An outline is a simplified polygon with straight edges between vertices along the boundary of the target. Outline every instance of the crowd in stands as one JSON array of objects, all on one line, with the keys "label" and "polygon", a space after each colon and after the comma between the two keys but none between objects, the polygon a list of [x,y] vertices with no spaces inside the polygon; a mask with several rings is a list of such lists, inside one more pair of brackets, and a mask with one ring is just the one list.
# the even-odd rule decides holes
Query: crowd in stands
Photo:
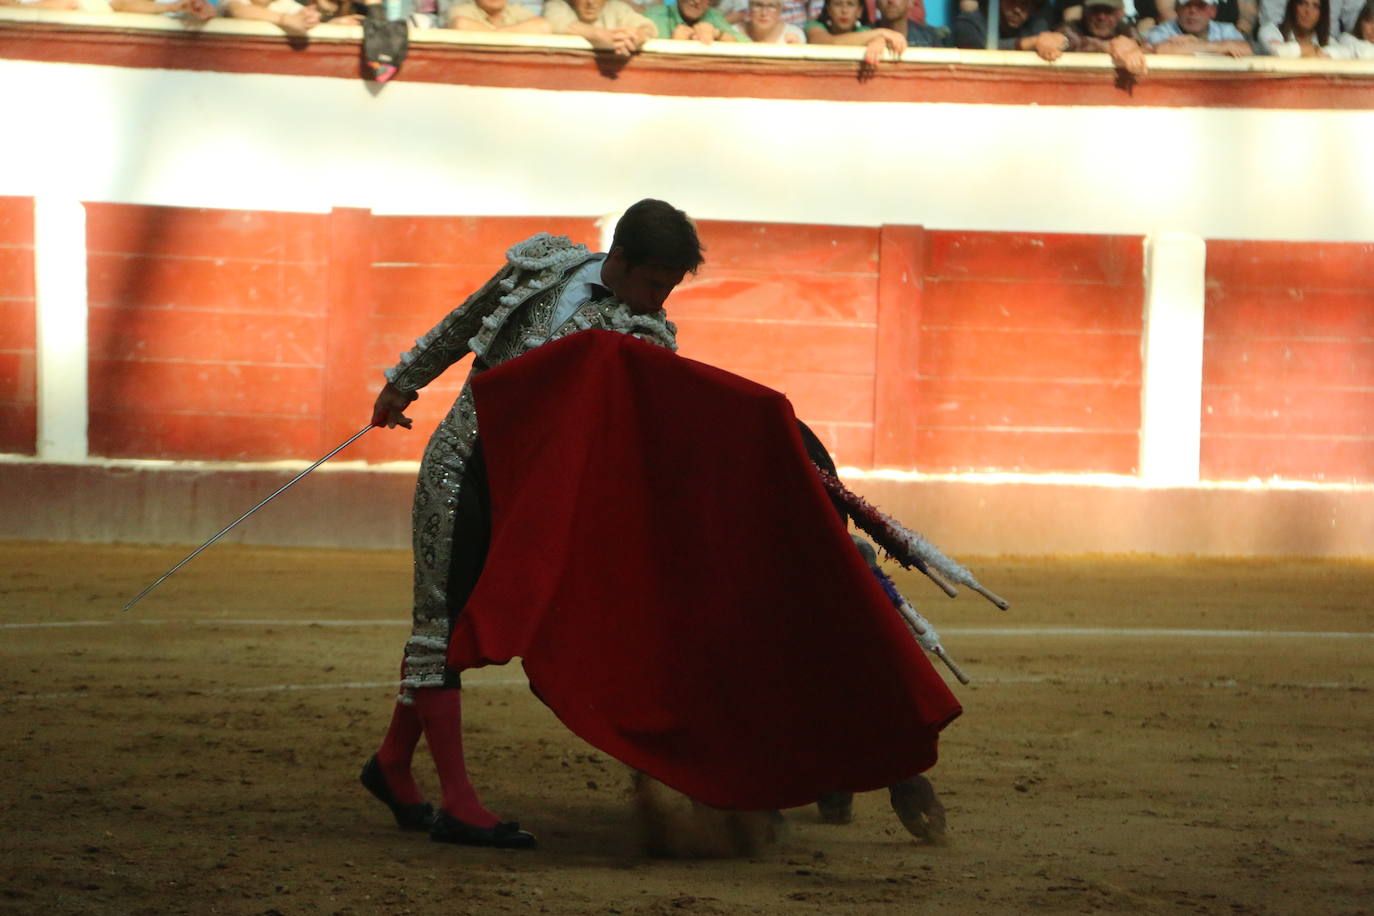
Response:
[{"label": "crowd in stands", "polygon": [[[322,22],[360,24],[368,7],[383,6],[388,19],[408,21],[412,30],[439,29],[580,35],[595,48],[627,57],[649,40],[843,45],[861,47],[870,64],[911,47],[987,48],[987,0],[951,0],[949,28],[926,25],[924,0],[475,0],[0,0],[0,6],[166,14],[196,20],[226,16],[267,21],[292,34],[304,34]],[[1049,62],[1073,52],[1107,53],[1120,70],[1139,75],[1149,54],[1304,57],[1374,60],[1374,0],[999,0],[995,48],[1033,52]]]}]

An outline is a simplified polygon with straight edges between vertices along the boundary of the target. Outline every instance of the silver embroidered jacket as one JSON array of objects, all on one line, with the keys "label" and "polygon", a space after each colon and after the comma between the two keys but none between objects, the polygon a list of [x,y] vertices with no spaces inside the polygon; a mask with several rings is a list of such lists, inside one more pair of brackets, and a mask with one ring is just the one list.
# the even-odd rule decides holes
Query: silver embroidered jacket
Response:
[{"label": "silver embroidered jacket", "polygon": [[457,401],[432,435],[422,459],[413,506],[414,589],[413,630],[405,649],[401,697],[408,701],[414,688],[442,686],[450,631],[447,585],[456,510],[463,471],[478,435],[477,420],[471,390],[472,377],[547,342],[581,330],[594,328],[628,333],[674,350],[676,328],[663,314],[637,315],[615,297],[584,302],[559,327],[551,327],[554,309],[573,272],[594,255],[586,247],[542,232],[509,248],[505,267],[420,339],[385,376],[399,391],[416,392],[470,352],[477,358]]}]

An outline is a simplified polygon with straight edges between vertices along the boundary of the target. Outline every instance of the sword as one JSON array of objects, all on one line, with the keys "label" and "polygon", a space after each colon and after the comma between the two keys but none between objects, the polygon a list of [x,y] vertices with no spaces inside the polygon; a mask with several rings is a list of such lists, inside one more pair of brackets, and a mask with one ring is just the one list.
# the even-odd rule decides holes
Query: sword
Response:
[{"label": "sword", "polygon": [[251,516],[286,490],[373,428],[373,423],[368,425],[312,464],[298,475],[261,501],[204,543],[131,599],[122,609],[127,611],[164,581],[239,524]]}]

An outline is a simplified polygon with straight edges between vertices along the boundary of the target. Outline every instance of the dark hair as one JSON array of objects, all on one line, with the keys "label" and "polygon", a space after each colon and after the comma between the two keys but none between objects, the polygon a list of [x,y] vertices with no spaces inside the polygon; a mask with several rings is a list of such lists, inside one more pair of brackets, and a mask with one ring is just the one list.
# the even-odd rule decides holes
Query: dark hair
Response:
[{"label": "dark hair", "polygon": [[[867,0],[858,0],[859,14],[856,26],[863,25],[871,28],[873,24],[869,11]],[[833,31],[830,10],[830,0],[825,0],[817,20],[821,24],[832,34],[837,34]]]},{"label": "dark hair", "polygon": [[[1317,0],[1320,4],[1320,13],[1317,25],[1313,33],[1319,46],[1324,46],[1328,44],[1330,32],[1330,0]],[[1287,0],[1284,16],[1279,29],[1284,38],[1291,41],[1295,38],[1296,8],[1298,0]]]},{"label": "dark hair", "polygon": [[1371,0],[1362,7],[1350,31],[1357,38],[1364,39],[1361,30],[1364,23],[1369,20],[1374,18],[1374,0]]},{"label": "dark hair", "polygon": [[612,246],[624,249],[627,264],[634,266],[646,265],[679,268],[694,273],[704,260],[703,249],[693,223],[684,212],[661,200],[644,198],[628,208],[617,223],[613,235]]}]

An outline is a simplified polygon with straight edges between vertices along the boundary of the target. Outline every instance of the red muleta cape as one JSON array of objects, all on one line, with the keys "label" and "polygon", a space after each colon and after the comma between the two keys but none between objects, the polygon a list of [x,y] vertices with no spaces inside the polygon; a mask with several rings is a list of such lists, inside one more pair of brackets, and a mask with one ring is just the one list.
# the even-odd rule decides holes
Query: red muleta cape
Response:
[{"label": "red muleta cape", "polygon": [[574,733],[606,753],[711,806],[734,809],[782,808],[810,803],[825,791],[878,789],[934,765],[938,733],[961,708],[905,627],[849,538],[806,455],[789,401],[776,391],[622,334],[588,330],[546,345],[479,376],[473,384],[492,500],[491,545],[482,577],[456,624],[449,651],[450,665],[462,669],[521,658],[534,691]]}]

